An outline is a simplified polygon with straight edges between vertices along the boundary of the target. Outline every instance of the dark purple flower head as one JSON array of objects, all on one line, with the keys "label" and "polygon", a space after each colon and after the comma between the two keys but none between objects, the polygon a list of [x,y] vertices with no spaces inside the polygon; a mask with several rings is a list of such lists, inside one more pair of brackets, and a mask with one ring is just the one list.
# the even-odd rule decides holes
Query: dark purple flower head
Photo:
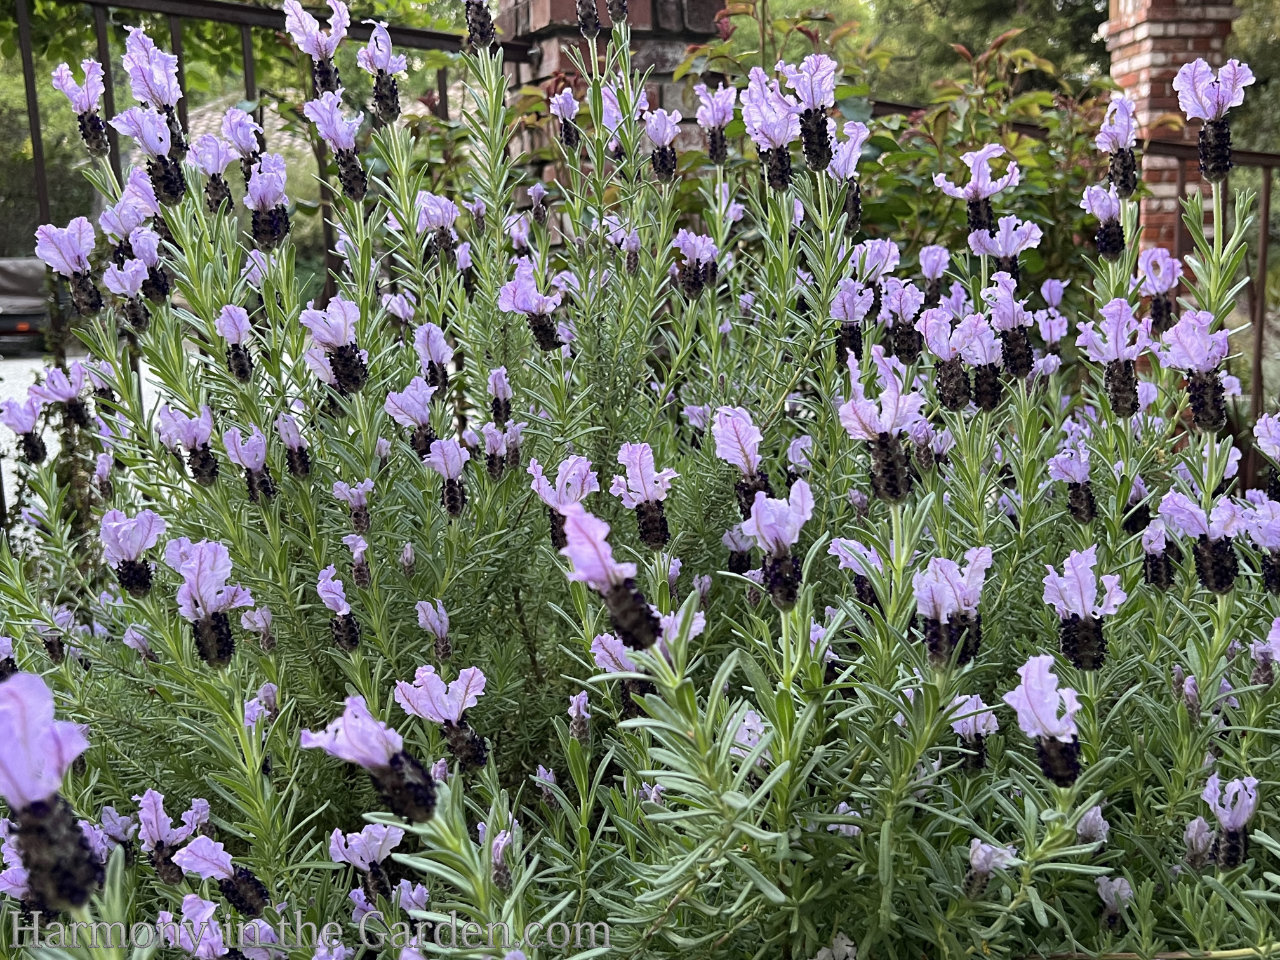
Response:
[{"label": "dark purple flower head", "polygon": [[561,304],[562,295],[558,292],[548,297],[540,293],[535,275],[535,268],[532,260],[523,256],[517,263],[514,279],[503,285],[499,292],[498,306],[500,310],[509,313],[519,313],[529,316],[550,314]]},{"label": "dark purple flower head", "polygon": [[145,551],[153,547],[166,530],[166,523],[157,513],[144,509],[131,519],[121,511],[113,509],[103,515],[100,528],[100,537],[103,547],[103,557],[112,567],[124,561],[137,561]]},{"label": "dark purple flower head", "polygon": [[655,147],[662,147],[669,146],[679,133],[679,124],[682,118],[679,111],[669,112],[663,109],[659,109],[645,114],[645,119],[646,132],[650,140]]},{"label": "dark purple flower head", "polygon": [[1214,773],[1209,779],[1201,797],[1208,804],[1223,830],[1230,831],[1239,831],[1245,828],[1256,811],[1258,800],[1257,790],[1258,780],[1253,777],[1232,780],[1223,788],[1218,774]]},{"label": "dark purple flower head", "polygon": [[335,579],[336,567],[331,564],[322,570],[319,575],[317,585],[317,592],[323,604],[334,614],[340,617],[350,614],[351,609],[346,599],[343,582]]},{"label": "dark purple flower head", "polygon": [[244,200],[245,207],[260,212],[265,212],[286,203],[287,168],[283,157],[278,154],[263,154],[252,170]]},{"label": "dark purple flower head", "polygon": [[1013,258],[1028,249],[1038,247],[1042,237],[1042,229],[1031,221],[1021,221],[1015,216],[1006,216],[999,219],[997,231],[994,236],[984,230],[978,230],[970,233],[968,239],[971,250],[977,255],[985,255],[1000,258]]},{"label": "dark purple flower head", "polygon": [[0,796],[4,797],[12,811],[20,811],[34,803],[47,800],[55,795],[61,787],[63,776],[72,763],[89,745],[83,725],[54,720],[54,696],[40,675],[18,672],[0,683],[0,742],[4,743],[4,758],[0,763]]},{"label": "dark purple flower head", "polygon": [[464,711],[476,705],[486,686],[486,677],[480,669],[473,667],[462,669],[455,680],[446,684],[431,665],[418,667],[412,684],[404,681],[397,681],[394,698],[406,713],[440,724],[459,725]]},{"label": "dark purple flower head", "polygon": [[126,53],[121,59],[128,75],[134,99],[158,111],[175,106],[182,97],[182,91],[177,77],[178,57],[160,50],[141,28],[130,28],[126,42]]},{"label": "dark purple flower head", "polygon": [[121,133],[132,138],[149,157],[161,157],[169,154],[171,142],[171,132],[166,118],[161,114],[147,108],[134,106],[119,114],[110,121],[112,126]]},{"label": "dark purple flower head", "polygon": [[392,757],[401,752],[404,742],[399,734],[372,716],[363,697],[355,696],[346,699],[344,712],[321,732],[302,730],[299,744],[304,748],[319,748],[333,756],[369,769],[386,768]]},{"label": "dark purple flower head", "polygon": [[636,565],[632,563],[620,563],[614,560],[611,546],[606,540],[610,529],[609,524],[589,514],[577,502],[563,506],[567,546],[560,551],[573,565],[567,576],[571,581],[582,582],[601,593],[607,593],[612,587],[622,584],[636,575]]},{"label": "dark purple flower head", "polygon": [[811,491],[807,482],[800,478],[792,485],[788,500],[768,498],[763,491],[756,491],[749,518],[742,524],[742,530],[745,535],[752,537],[763,551],[776,557],[786,556],[798,541],[801,528],[812,516],[814,503]]},{"label": "dark purple flower head", "polygon": [[178,591],[176,599],[179,611],[185,619],[193,622],[239,607],[252,606],[254,602],[250,592],[239,584],[228,585],[227,581],[233,569],[228,548],[220,542],[204,540],[192,544],[186,537],[168,541],[165,550],[165,562],[183,577],[184,582]]},{"label": "dark purple flower head", "polygon": [[992,179],[990,161],[1005,154],[1005,148],[997,144],[990,144],[978,150],[963,154],[960,159],[969,168],[971,176],[968,184],[962,189],[941,173],[934,175],[934,184],[948,196],[968,201],[987,199],[1007,188],[1015,186],[1020,182],[1020,171],[1016,162],[1010,160],[1004,176]]},{"label": "dark purple flower head", "polygon": [[403,426],[414,428],[421,426],[430,426],[430,405],[437,388],[428,385],[422,376],[418,376],[413,378],[403,392],[390,392],[384,403],[385,412]]},{"label": "dark purple flower head", "polygon": [[625,478],[615,474],[609,492],[619,498],[627,509],[635,509],[642,503],[664,501],[672,483],[680,475],[673,469],[657,470],[652,449],[648,443],[624,443],[619,451],[618,462],[625,468]]},{"label": "dark purple flower head", "polygon": [[1229,335],[1226,329],[1210,332],[1214,322],[1213,313],[1206,311],[1187,311],[1176,324],[1164,333],[1157,355],[1162,367],[1191,372],[1208,372],[1216,369],[1229,353]]},{"label": "dark purple flower head", "polygon": [[465,463],[470,460],[470,452],[454,438],[434,440],[431,444],[429,453],[425,460],[426,465],[446,480],[456,480],[461,477]]},{"label": "dark purple flower head", "polygon": [[533,478],[531,488],[548,507],[561,511],[570,504],[579,503],[590,493],[599,491],[599,484],[596,473],[591,469],[591,463],[585,457],[570,455],[558,466],[554,490],[544,475],[542,467],[536,459],[531,459],[528,472]]},{"label": "dark purple flower head", "polygon": [[785,149],[800,136],[799,107],[795,98],[781,93],[777,80],[769,78],[761,68],[753,67],[750,72],[748,86],[742,95],[742,113],[747,132],[760,150]]},{"label": "dark purple flower head", "polygon": [[1136,104],[1122,92],[1114,92],[1095,142],[1098,150],[1109,153],[1132,148],[1137,144],[1137,125],[1135,119]]},{"label": "dark purple flower head", "polygon": [[1092,321],[1078,323],[1077,345],[1093,362],[1104,363],[1120,360],[1135,360],[1150,345],[1149,320],[1139,321],[1127,301],[1117,297],[1101,308],[1103,319],[1096,330]]},{"label": "dark purple flower head", "polygon": [[405,55],[394,53],[386,22],[366,20],[365,23],[372,25],[369,43],[357,52],[357,62],[359,67],[375,77],[379,71],[389,75],[404,73],[407,69],[407,59]]},{"label": "dark purple flower head", "polygon": [[966,566],[963,571],[955,561],[944,558],[932,558],[925,570],[914,574],[912,584],[919,616],[946,623],[956,614],[976,616],[986,573],[992,564],[992,552],[990,547],[975,547],[965,553]]},{"label": "dark purple flower head", "polygon": [[1073,551],[1063,563],[1063,573],[1059,574],[1051,567],[1046,565],[1047,574],[1044,578],[1044,602],[1053,607],[1061,619],[1067,619],[1074,615],[1086,619],[1113,615],[1128,596],[1121,587],[1119,575],[1104,575],[1101,579],[1102,595],[1099,599],[1099,581],[1095,573],[1097,546],[1091,546],[1085,552]]},{"label": "dark purple flower head", "polygon": [[838,65],[834,59],[823,54],[810,54],[804,58],[797,68],[780,59],[774,69],[785,77],[786,85],[796,93],[801,109],[824,110],[834,105]]},{"label": "dark purple flower head", "polygon": [[1243,104],[1245,86],[1255,83],[1255,77],[1248,66],[1235,59],[1228,60],[1216,77],[1210,65],[1203,59],[1198,59],[1180,68],[1173,82],[1173,88],[1178,94],[1180,107],[1189,119],[1199,119],[1203,121],[1220,121],[1230,108]]},{"label": "dark purple flower head", "polygon": [[1055,659],[1050,654],[1031,657],[1018,671],[1021,681],[1020,685],[1004,696],[1002,700],[1016,711],[1019,727],[1028,738],[1056,739],[1062,742],[1070,742],[1077,734],[1075,716],[1081,707],[1075,690],[1068,688],[1059,689],[1059,679],[1052,671]]},{"label": "dark purple flower head", "polygon": [[90,270],[90,257],[94,249],[95,235],[92,223],[86,217],[77,217],[70,221],[66,228],[60,228],[48,223],[37,228],[35,254],[50,268],[64,277],[70,278],[77,273],[84,273]]},{"label": "dark purple flower head", "polygon": [[189,153],[189,159],[205,176],[221,175],[232,161],[237,158],[237,154],[229,143],[213,134],[203,134],[192,142]]},{"label": "dark purple flower head", "polygon": [[746,476],[755,476],[761,461],[759,446],[763,438],[761,431],[754,424],[748,411],[739,407],[721,407],[716,410],[711,430],[715,441],[715,453],[718,458],[737,468]]},{"label": "dark purple flower head", "polygon": [[719,84],[714,92],[708,91],[706,85],[701,83],[694,86],[694,93],[699,99],[699,106],[696,113],[697,124],[705,130],[712,130],[725,127],[732,121],[737,97],[737,89]]},{"label": "dark purple flower head", "polygon": [[81,115],[96,112],[98,108],[105,89],[103,78],[104,74],[102,65],[93,59],[83,59],[81,65],[85,78],[83,87],[76,83],[68,63],[62,63],[52,72],[52,86],[67,97],[74,111]]},{"label": "dark purple flower head", "polygon": [[267,446],[265,436],[255,424],[246,440],[239,427],[232,427],[225,431],[223,437],[224,446],[231,461],[244,469],[255,472],[260,471],[265,467]]},{"label": "dark purple flower head", "polygon": [[300,50],[318,61],[332,59],[350,24],[350,16],[347,6],[339,0],[326,0],[332,12],[329,21],[329,32],[322,31],[319,22],[303,8],[299,0],[285,0],[283,7],[286,17],[285,27]]},{"label": "dark purple flower head", "polygon": [[870,136],[870,131],[864,123],[853,121],[845,123],[842,129],[845,139],[834,143],[831,163],[827,169],[827,174],[838,180],[852,180],[857,174],[857,167],[864,145]]},{"label": "dark purple flower head", "polygon": [[260,146],[258,136],[264,131],[251,114],[237,107],[231,107],[225,113],[221,123],[221,133],[237,156],[242,159],[258,154]]}]

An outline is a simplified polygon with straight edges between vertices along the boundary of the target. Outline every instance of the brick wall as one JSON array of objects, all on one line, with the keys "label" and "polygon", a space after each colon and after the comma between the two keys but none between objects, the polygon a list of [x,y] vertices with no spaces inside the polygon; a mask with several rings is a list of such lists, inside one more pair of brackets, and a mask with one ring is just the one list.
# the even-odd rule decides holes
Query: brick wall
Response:
[{"label": "brick wall", "polygon": [[[1105,27],[1107,47],[1111,54],[1111,76],[1135,101],[1141,138],[1195,141],[1199,125],[1180,129],[1160,122],[1167,114],[1179,115],[1177,96],[1171,84],[1180,65],[1201,56],[1216,69],[1225,59],[1225,43],[1238,12],[1232,3],[1216,3],[1199,0],[1110,0],[1109,20]],[[1143,157],[1142,176],[1154,195],[1142,203],[1143,245],[1173,248],[1181,225],[1178,198],[1179,160],[1163,157]],[[1200,183],[1197,163],[1186,162],[1183,171],[1188,190],[1197,189]]]}]

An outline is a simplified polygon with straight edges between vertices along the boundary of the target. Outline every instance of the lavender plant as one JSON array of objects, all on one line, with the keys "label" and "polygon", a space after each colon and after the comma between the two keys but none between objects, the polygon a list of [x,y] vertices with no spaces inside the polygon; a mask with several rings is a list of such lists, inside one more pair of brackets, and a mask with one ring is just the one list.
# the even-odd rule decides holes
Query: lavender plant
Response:
[{"label": "lavender plant", "polygon": [[[1141,251],[1131,105],[1117,99],[1098,143],[1110,183],[1089,188],[1083,206],[1099,220],[1089,309],[1072,317],[1060,278],[1030,276],[1022,256],[1061,224],[1032,222],[1019,205],[1019,166],[994,142],[937,172],[936,189],[965,203],[968,247],[908,249],[861,231],[865,126],[832,118],[838,63],[819,55],[752,74],[745,90],[698,91],[710,163],[679,155],[679,113],[647,109],[646,77],[633,70],[623,2],[605,43],[594,10],[579,5],[585,52],[570,54],[582,84],[554,95],[556,178],[527,191],[507,77],[484,4],[468,2],[467,190],[435,196],[399,114],[395,76],[405,64],[378,30],[358,60],[375,78],[373,104],[350,103],[333,60],[350,18],[338,0],[328,30],[288,0],[289,32],[315,63],[305,112],[338,156],[336,296],[305,304],[291,243],[283,161],[240,110],[186,151],[172,57],[134,31],[126,62],[137,103],[112,120],[146,159],[120,184],[100,158],[91,175],[107,206],[98,221],[41,227],[36,251],[70,283],[90,358],[52,369],[2,416],[19,441],[34,502],[1,553],[0,712],[4,930],[41,918],[150,925],[176,955],[259,957],[435,956],[453,916],[523,937],[530,922],[567,938],[486,943],[474,956],[967,956],[1264,955],[1275,950],[1273,799],[1279,774],[1274,663],[1280,652],[1278,485],[1243,491],[1238,451],[1222,432],[1230,322],[1252,197],[1226,199],[1218,174],[1231,165],[1227,108],[1242,101],[1247,67],[1190,65],[1179,82],[1186,112],[1198,121],[1212,206],[1186,201],[1195,254]],[[58,70],[93,156],[102,154],[91,63],[83,91]],[[1257,410],[1258,449],[1280,468],[1280,421]],[[705,205],[691,217],[678,212],[678,179],[693,165]],[[754,164],[726,164],[738,101]],[[55,458],[40,433],[49,418],[62,427]],[[84,955],[45,942],[41,956]]]}]

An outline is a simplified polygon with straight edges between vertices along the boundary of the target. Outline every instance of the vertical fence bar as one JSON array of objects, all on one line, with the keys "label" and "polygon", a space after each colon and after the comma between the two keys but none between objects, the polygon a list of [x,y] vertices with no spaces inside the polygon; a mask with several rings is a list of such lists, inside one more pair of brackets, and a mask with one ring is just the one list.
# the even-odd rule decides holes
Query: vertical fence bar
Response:
[{"label": "vertical fence bar", "polygon": [[188,99],[186,95],[185,72],[182,37],[182,18],[171,14],[168,18],[171,46],[171,51],[177,58],[177,79],[183,95],[177,106],[178,117],[183,130],[189,132],[188,115]]},{"label": "vertical fence bar", "polygon": [[1265,397],[1263,378],[1263,353],[1265,341],[1267,310],[1267,265],[1269,253],[1269,221],[1271,202],[1273,168],[1264,165],[1261,169],[1262,178],[1260,201],[1259,235],[1256,270],[1254,279],[1253,326],[1252,390],[1253,402],[1252,414],[1255,418],[1262,413]]},{"label": "vertical fence bar", "polygon": [[49,196],[44,160],[42,134],[38,100],[38,91],[35,73],[29,6],[29,0],[16,0],[16,8],[20,48],[28,110],[29,129],[31,137],[35,187],[40,220],[43,224],[51,220]]},{"label": "vertical fence bar", "polygon": [[448,71],[444,66],[437,70],[437,103],[434,113],[441,120],[449,120],[448,90],[449,86]]},{"label": "vertical fence bar", "polygon": [[[110,49],[106,9],[96,5],[93,9],[95,34],[98,60],[103,66],[104,94],[103,98],[104,120],[109,121],[115,114],[113,67]],[[107,134],[110,146],[110,164],[118,182],[123,180],[121,158],[119,147],[119,133],[107,122]]]},{"label": "vertical fence bar", "polygon": [[241,25],[240,30],[241,35],[242,57],[246,101],[256,101],[258,94],[256,79],[255,59],[253,49],[252,29],[247,25]]}]

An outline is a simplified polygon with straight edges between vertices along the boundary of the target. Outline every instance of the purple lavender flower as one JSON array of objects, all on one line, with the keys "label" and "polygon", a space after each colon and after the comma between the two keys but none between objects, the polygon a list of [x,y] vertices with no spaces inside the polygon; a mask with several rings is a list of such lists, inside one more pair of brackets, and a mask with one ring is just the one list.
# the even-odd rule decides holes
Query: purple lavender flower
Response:
[{"label": "purple lavender flower", "polygon": [[762,490],[756,491],[749,516],[742,525],[743,534],[754,539],[765,554],[762,570],[763,582],[775,606],[784,611],[792,609],[796,601],[801,578],[800,564],[792,550],[798,540],[802,526],[813,516],[814,501],[808,483],[800,478],[792,486],[787,500],[772,499]]},{"label": "purple lavender flower", "polygon": [[1247,827],[1256,810],[1258,801],[1257,788],[1258,780],[1253,777],[1232,780],[1223,787],[1218,774],[1214,773],[1209,779],[1201,797],[1209,805],[1218,822],[1223,834],[1213,844],[1213,856],[1224,869],[1230,869],[1243,863],[1248,857],[1248,840]]},{"label": "purple lavender flower", "polygon": [[696,299],[704,289],[709,287],[714,291],[718,274],[717,257],[719,252],[711,237],[694,233],[682,228],[676,234],[670,247],[679,251],[684,257],[677,269],[676,276],[682,290],[689,299]]},{"label": "purple lavender flower", "polygon": [[1017,186],[1020,181],[1020,170],[1016,162],[1010,159],[1004,176],[992,179],[991,161],[1003,155],[1007,151],[999,144],[990,144],[976,151],[967,152],[961,156],[961,160],[970,170],[970,181],[962,189],[943,174],[936,174],[933,181],[935,186],[952,198],[965,200],[967,207],[969,233],[979,230],[991,232],[994,228],[994,215],[991,202],[992,197],[1007,188]]},{"label": "purple lavender flower", "polygon": [[950,664],[953,651],[958,651],[957,664],[968,663],[977,655],[981,640],[981,619],[978,608],[985,576],[993,561],[991,548],[975,547],[965,553],[966,566],[963,571],[955,561],[944,558],[931,558],[925,570],[914,574],[912,583],[917,605],[917,615],[924,620],[924,637],[931,661],[936,667]]},{"label": "purple lavender flower", "polygon": [[832,151],[828,125],[827,110],[834,105],[838,64],[830,57],[823,54],[809,54],[797,68],[780,60],[774,68],[785,77],[787,86],[795,92],[799,99],[798,110],[800,133],[807,164],[813,171],[825,171],[832,162]]},{"label": "purple lavender flower", "polygon": [[657,470],[652,449],[648,443],[624,443],[619,452],[618,463],[624,467],[626,477],[615,474],[609,492],[619,498],[627,509],[635,510],[641,538],[645,544],[655,550],[664,548],[669,539],[669,531],[662,503],[665,499],[672,483],[680,475],[673,469]]},{"label": "purple lavender flower", "polygon": [[390,392],[384,403],[384,411],[398,423],[412,429],[411,444],[419,459],[425,459],[430,453],[431,445],[437,438],[432,427],[430,405],[437,388],[428,385],[423,376],[413,378],[403,392]]},{"label": "purple lavender flower", "polygon": [[763,438],[761,432],[754,424],[748,411],[739,407],[721,407],[716,410],[711,430],[715,441],[715,453],[718,458],[739,469],[742,476],[735,486],[739,507],[744,519],[749,516],[756,491],[760,491],[771,497],[774,493],[766,475],[759,473],[760,462],[759,445]]},{"label": "purple lavender flower", "polygon": [[562,295],[558,292],[549,296],[540,293],[535,275],[535,268],[531,259],[522,256],[517,264],[514,278],[502,286],[499,292],[498,308],[507,313],[519,313],[525,316],[538,347],[545,351],[554,349],[562,344],[549,317],[560,306]]},{"label": "purple lavender flower", "polygon": [[193,142],[190,149],[189,160],[208,178],[205,187],[206,208],[212,213],[217,213],[223,202],[230,203],[230,189],[224,177],[225,168],[238,156],[230,143],[212,134],[204,134]]},{"label": "purple lavender flower", "polygon": [[1200,169],[1206,180],[1216,184],[1226,179],[1232,165],[1230,129],[1226,117],[1228,110],[1243,103],[1245,87],[1255,82],[1255,77],[1248,66],[1232,58],[1221,68],[1216,77],[1208,63],[1201,58],[1181,66],[1173,82],[1173,87],[1179,96],[1179,105],[1189,120],[1200,119],[1203,123],[1199,136]]},{"label": "purple lavender flower", "polygon": [[571,504],[580,503],[587,495],[600,489],[598,478],[589,460],[581,456],[571,455],[561,462],[557,469],[554,491],[544,475],[542,467],[536,459],[531,459],[528,472],[533,478],[531,489],[548,507],[552,545],[558,552],[566,546],[563,511]]},{"label": "purple lavender flower", "polygon": [[651,161],[655,174],[661,181],[670,181],[675,177],[677,159],[675,150],[672,145],[679,132],[679,124],[682,118],[679,111],[669,112],[663,109],[646,112],[644,117],[646,132],[655,149],[652,154]]},{"label": "purple lavender flower", "polygon": [[483,739],[469,725],[464,718],[464,712],[477,704],[479,697],[483,695],[487,681],[483,672],[474,666],[460,671],[456,679],[447,684],[430,664],[418,668],[412,684],[402,681],[396,684],[395,700],[408,714],[426,719],[441,725],[445,736],[456,759],[463,768],[482,768],[487,760],[488,749]]},{"label": "purple lavender flower", "polygon": [[407,58],[402,54],[394,54],[391,39],[385,22],[366,20],[372,27],[369,43],[357,52],[357,65],[374,78],[374,112],[381,126],[393,123],[400,113],[398,85],[394,76],[407,70]]},{"label": "purple lavender flower", "polygon": [[1195,424],[1208,432],[1220,430],[1226,421],[1225,392],[1218,367],[1229,353],[1229,335],[1224,328],[1211,333],[1215,317],[1208,311],[1189,311],[1161,337],[1162,347],[1157,350],[1157,357],[1164,368],[1186,371],[1188,378],[1187,386]]},{"label": "purple lavender flower", "polygon": [[362,200],[367,189],[367,177],[356,154],[356,135],[363,120],[363,113],[356,114],[354,118],[348,119],[343,114],[341,96],[336,92],[328,91],[321,94],[318,99],[307,102],[303,107],[303,114],[313,122],[319,135],[335,154],[340,182],[346,195],[354,201]]},{"label": "purple lavender flower", "polygon": [[291,226],[286,205],[287,168],[283,157],[278,154],[262,154],[251,169],[243,202],[252,212],[251,232],[256,246],[260,251],[269,252],[278,247],[290,230]]},{"label": "purple lavender flower", "polygon": [[415,330],[414,345],[422,372],[428,384],[442,391],[448,387],[448,365],[453,359],[453,352],[441,328],[433,323],[426,323]]},{"label": "purple lavender flower", "polygon": [[977,899],[982,896],[993,873],[998,870],[1004,870],[1017,858],[1017,850],[1013,847],[997,847],[974,836],[969,847],[969,867],[963,882],[964,895],[969,899]]},{"label": "purple lavender flower", "polygon": [[333,58],[350,25],[350,16],[346,5],[339,0],[326,0],[332,12],[328,34],[322,31],[319,23],[311,14],[304,10],[299,0],[285,0],[283,7],[286,17],[285,27],[300,50],[313,59],[312,77],[317,97],[326,92],[340,93],[341,81]]},{"label": "purple lavender flower", "polygon": [[985,738],[999,730],[999,723],[995,713],[978,695],[962,696],[955,697],[950,706],[950,714],[957,717],[951,723],[951,727],[969,753],[965,755],[964,770],[971,772],[979,770],[985,766],[986,756]]},{"label": "purple lavender flower", "polygon": [[1120,587],[1118,575],[1104,575],[1101,579],[1102,596],[1099,598],[1099,581],[1094,571],[1097,561],[1097,545],[1082,552],[1073,550],[1064,562],[1062,575],[1047,565],[1044,580],[1044,602],[1055,609],[1061,621],[1060,638],[1063,653],[1077,669],[1093,670],[1100,669],[1106,653],[1106,643],[1102,633],[1102,618],[1114,614],[1128,596]]},{"label": "purple lavender flower", "polygon": [[579,502],[564,505],[566,546],[559,551],[573,564],[567,576],[572,581],[585,583],[601,595],[609,612],[617,636],[631,648],[646,649],[658,640],[659,621],[634,584],[636,564],[616,562],[607,539],[610,525],[586,512]]},{"label": "purple lavender flower", "polygon": [[97,313],[102,307],[102,298],[92,278],[90,260],[94,247],[95,235],[93,225],[83,216],[71,220],[64,229],[50,224],[41,225],[36,231],[35,254],[51,269],[70,280],[73,304],[80,316],[89,316]]},{"label": "purple lavender flower", "polygon": [[231,427],[223,434],[223,441],[229,460],[242,468],[245,472],[248,495],[251,502],[271,499],[275,493],[275,485],[266,464],[267,445],[265,436],[255,424],[248,438],[244,437],[239,427]]},{"label": "purple lavender flower", "polygon": [[110,146],[106,128],[98,112],[101,99],[105,91],[103,66],[93,59],[85,59],[80,62],[84,76],[83,86],[76,83],[68,63],[62,63],[52,72],[52,86],[66,96],[77,116],[81,138],[92,155],[101,157],[109,154]]},{"label": "purple lavender flower", "polygon": [[178,57],[160,50],[141,28],[131,28],[126,39],[126,52],[121,61],[129,78],[134,99],[159,111],[175,106],[182,97],[182,91],[177,79]]},{"label": "purple lavender flower", "polygon": [[580,141],[580,133],[577,126],[574,122],[580,106],[574,95],[572,88],[567,87],[549,98],[549,112],[559,120],[560,139],[566,150],[575,152]]},{"label": "purple lavender flower", "polygon": [[70,910],[83,907],[102,879],[102,864],[94,855],[85,833],[77,826],[72,808],[59,794],[65,772],[89,744],[82,725],[54,719],[54,697],[43,679],[35,674],[15,673],[0,683],[0,738],[5,744],[5,758],[0,764],[0,790],[16,820],[16,829],[5,822],[7,841],[4,847],[4,863],[8,867],[15,858],[22,875],[15,876],[5,871],[6,886],[21,888],[23,902],[42,910]]},{"label": "purple lavender flower", "polygon": [[334,377],[336,388],[343,396],[357,393],[368,379],[367,356],[356,343],[356,327],[361,317],[359,304],[336,295],[322,312],[311,306],[301,312],[300,324],[310,332],[313,343],[324,350]]},{"label": "purple lavender flower", "polygon": [[197,652],[206,663],[213,667],[224,667],[229,663],[235,647],[227,611],[239,607],[253,606],[254,601],[249,591],[239,584],[228,585],[227,581],[233,569],[227,546],[219,542],[203,540],[193,544],[185,538],[168,541],[165,550],[165,562],[184,578],[176,596],[178,611],[190,622]]},{"label": "purple lavender flower", "polygon": [[1080,773],[1079,746],[1075,716],[1081,707],[1075,690],[1068,688],[1059,689],[1059,679],[1052,671],[1054,660],[1049,654],[1031,657],[1018,671],[1022,683],[1001,699],[1016,711],[1019,727],[1028,738],[1037,740],[1040,764],[1047,777],[1059,787],[1068,787],[1074,783]]},{"label": "purple lavender flower", "polygon": [[694,86],[694,94],[699,98],[699,106],[696,112],[697,123],[706,133],[708,140],[708,155],[711,162],[718,166],[723,166],[727,158],[727,143],[724,132],[725,128],[733,119],[737,97],[737,89],[732,86],[727,87],[718,83],[715,92],[709,92],[705,84],[700,84]]},{"label": "purple lavender flower", "polygon": [[452,517],[460,516],[466,504],[466,496],[462,481],[463,468],[466,462],[470,460],[470,452],[454,438],[433,440],[428,456],[424,459],[427,466],[441,476],[444,482],[441,492],[441,504]]},{"label": "purple lavender flower", "polygon": [[132,519],[119,510],[112,509],[103,514],[100,531],[104,560],[114,568],[121,587],[133,597],[144,597],[151,590],[152,566],[141,559],[144,552],[154,547],[166,529],[166,522],[152,510],[141,510]]},{"label": "purple lavender flower", "polygon": [[38,465],[43,462],[47,454],[46,444],[37,431],[38,422],[43,406],[39,397],[29,395],[25,401],[20,401],[10,398],[0,403],[0,421],[18,434],[24,458],[29,464]]},{"label": "purple lavender flower", "polygon": [[237,107],[230,107],[224,115],[221,124],[221,133],[241,162],[241,169],[246,185],[249,181],[253,168],[261,152],[263,143],[262,137],[263,131],[251,114]]},{"label": "purple lavender flower", "polygon": [[302,748],[318,748],[338,758],[358,765],[367,770],[392,812],[412,821],[425,821],[433,815],[435,804],[435,785],[430,775],[413,756],[404,751],[402,736],[372,716],[363,697],[354,696],[346,699],[344,712],[323,731],[302,730],[300,741]]},{"label": "purple lavender flower", "polygon": [[1006,216],[999,219],[997,228],[994,233],[984,229],[971,232],[968,238],[970,248],[976,255],[993,257],[996,262],[996,270],[1008,273],[1016,285],[1019,278],[1019,255],[1026,250],[1038,247],[1043,236],[1041,228],[1033,222],[1020,220],[1015,216]]},{"label": "purple lavender flower", "polygon": [[742,95],[742,113],[747,133],[757,146],[765,165],[766,179],[771,189],[786,190],[791,184],[790,144],[801,136],[800,108],[794,97],[782,94],[777,80],[769,78],[761,68],[753,67],[750,72],[748,86]]},{"label": "purple lavender flower", "polygon": [[872,456],[871,472],[872,486],[877,496],[888,502],[902,502],[911,491],[911,479],[899,435],[920,419],[925,400],[921,393],[903,393],[904,366],[898,361],[885,356],[883,347],[877,343],[872,349],[872,358],[879,371],[881,387],[878,403],[867,399],[856,360],[851,356],[847,359],[851,384],[851,398],[838,408],[839,419],[851,438],[869,442]]},{"label": "purple lavender flower", "polygon": [[1099,257],[1107,261],[1114,262],[1119,260],[1125,248],[1125,239],[1123,229],[1119,219],[1121,211],[1121,200],[1114,185],[1105,188],[1099,185],[1091,185],[1085,189],[1080,207],[1100,222],[1095,238]]},{"label": "purple lavender flower", "polygon": [[1126,300],[1116,297],[1101,308],[1103,319],[1098,330],[1092,321],[1079,323],[1077,344],[1092,361],[1106,365],[1105,384],[1113,413],[1125,419],[1132,416],[1138,411],[1138,383],[1134,363],[1151,342],[1148,322],[1139,321]]}]

